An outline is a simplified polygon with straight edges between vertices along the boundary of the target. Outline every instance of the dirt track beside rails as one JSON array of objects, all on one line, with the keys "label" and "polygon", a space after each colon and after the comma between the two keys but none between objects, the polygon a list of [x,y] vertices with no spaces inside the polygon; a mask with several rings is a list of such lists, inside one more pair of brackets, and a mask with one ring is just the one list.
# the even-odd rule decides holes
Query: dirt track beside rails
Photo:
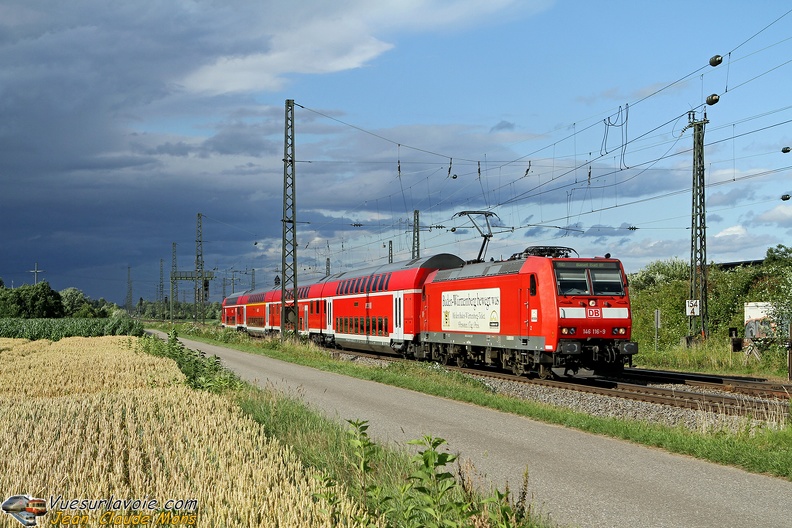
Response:
[{"label": "dirt track beside rails", "polygon": [[446,439],[451,450],[472,461],[475,467],[501,490],[507,481],[513,491],[518,491],[526,465],[529,471],[529,485],[535,507],[562,525],[617,528],[654,527],[674,528],[739,526],[788,527],[791,522],[792,482],[754,474],[617,440],[606,438],[415,392],[316,370],[217,346],[181,339],[188,348],[219,356],[225,365],[243,378],[260,386],[271,386],[302,397],[305,401],[336,420],[367,420],[370,424],[369,432],[376,441],[401,443],[429,434]]}]

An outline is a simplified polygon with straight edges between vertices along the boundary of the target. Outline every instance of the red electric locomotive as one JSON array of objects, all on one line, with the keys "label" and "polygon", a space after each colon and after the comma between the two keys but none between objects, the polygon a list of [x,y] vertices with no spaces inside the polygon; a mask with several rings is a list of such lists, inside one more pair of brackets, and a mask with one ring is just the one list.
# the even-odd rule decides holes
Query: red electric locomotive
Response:
[{"label": "red electric locomotive", "polygon": [[[463,365],[491,365],[520,374],[531,372],[540,376],[578,374],[581,370],[613,374],[632,362],[638,344],[631,342],[631,311],[626,278],[621,262],[612,258],[573,258],[574,249],[554,247],[531,247],[505,261],[465,263],[460,257],[445,254],[332,275],[298,289],[298,321],[287,326],[319,344],[351,349],[398,353],[402,356]],[[280,331],[281,289],[248,291],[223,300],[222,325],[254,333],[267,333]]]},{"label": "red electric locomotive", "polygon": [[603,374],[621,370],[637,351],[637,344],[631,341],[631,311],[626,276],[620,261],[609,258],[572,258],[573,249],[556,247],[531,247],[505,261],[473,263],[457,269],[439,271],[429,277],[424,288],[421,341],[415,350],[415,356],[464,365],[475,363],[498,366],[519,374],[533,372],[547,378],[554,369],[557,374],[578,374],[580,368]]}]

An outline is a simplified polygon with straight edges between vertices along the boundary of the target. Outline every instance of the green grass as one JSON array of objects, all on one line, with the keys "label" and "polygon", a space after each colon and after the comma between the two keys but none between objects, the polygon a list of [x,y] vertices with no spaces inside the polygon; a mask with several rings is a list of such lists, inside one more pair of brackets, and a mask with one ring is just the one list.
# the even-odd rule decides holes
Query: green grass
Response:
[{"label": "green grass", "polygon": [[[384,368],[373,368],[346,361],[333,360],[328,353],[313,347],[288,343],[282,345],[278,340],[248,339],[234,332],[233,339],[240,342],[232,344],[233,348],[359,378],[366,379],[499,410],[534,419],[633,442],[726,465],[738,467],[751,472],[771,475],[792,480],[792,428],[788,424],[781,430],[754,428],[747,422],[742,430],[735,432],[720,431],[698,432],[681,427],[671,427],[649,422],[596,417],[562,408],[493,393],[485,385],[465,376],[449,372],[428,363],[412,362],[395,362]],[[213,329],[205,331],[194,326],[190,338],[217,342],[216,335],[224,332]]]},{"label": "green grass", "polygon": [[637,367],[651,368],[730,375],[739,375],[760,377],[781,380],[787,380],[787,351],[781,346],[771,346],[761,350],[759,359],[743,352],[732,352],[730,344],[727,340],[712,340],[702,343],[689,347],[681,345],[656,351],[649,347],[640,347],[640,353],[634,358]]},{"label": "green grass", "polygon": [[418,446],[418,454],[411,455],[406,449],[385,448],[374,443],[367,434],[368,423],[350,420],[348,428],[324,417],[293,396],[243,383],[234,375],[218,367],[217,359],[187,350],[176,340],[176,334],[171,332],[167,341],[146,337],[141,340],[141,350],[154,355],[172,358],[185,374],[191,387],[225,394],[236,402],[244,412],[261,424],[268,436],[277,438],[294,449],[304,464],[323,473],[324,492],[320,496],[332,507],[340,493],[349,493],[367,507],[368,521],[381,520],[385,525],[402,528],[419,527],[503,527],[548,528],[553,525],[530,510],[527,475],[516,498],[507,490],[493,490],[489,495],[471,486],[473,468],[458,467],[459,478],[450,472],[455,457],[442,448],[444,439],[428,437],[411,442]]}]

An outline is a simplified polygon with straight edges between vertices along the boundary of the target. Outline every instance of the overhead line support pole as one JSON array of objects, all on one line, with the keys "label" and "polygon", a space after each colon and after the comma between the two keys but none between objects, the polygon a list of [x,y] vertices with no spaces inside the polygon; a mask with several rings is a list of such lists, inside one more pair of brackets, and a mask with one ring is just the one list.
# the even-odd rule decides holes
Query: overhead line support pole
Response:
[{"label": "overhead line support pole", "polygon": [[[294,123],[294,100],[287,99],[285,103],[285,114],[284,165],[283,200],[282,262],[283,278],[281,285],[281,340],[284,342],[289,320],[294,323],[294,330],[297,331],[299,327],[299,317],[297,287],[296,220],[295,160]],[[291,300],[291,306],[287,306],[287,300]]]},{"label": "overhead line support pole", "polygon": [[689,299],[699,301],[699,316],[689,316],[689,334],[692,339],[699,335],[704,339],[708,338],[707,265],[706,240],[705,176],[704,161],[704,132],[705,126],[708,122],[705,112],[703,120],[696,120],[695,112],[691,111],[688,115],[689,119],[689,127],[693,127],[693,157],[692,210],[691,239],[690,282]]}]

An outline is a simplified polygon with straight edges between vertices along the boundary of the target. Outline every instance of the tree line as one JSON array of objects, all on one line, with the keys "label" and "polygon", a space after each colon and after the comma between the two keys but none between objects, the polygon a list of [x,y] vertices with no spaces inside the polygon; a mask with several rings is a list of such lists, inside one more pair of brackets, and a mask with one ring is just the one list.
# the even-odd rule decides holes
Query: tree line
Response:
[{"label": "tree line", "polygon": [[23,285],[16,288],[6,288],[1,278],[0,281],[0,317],[7,318],[61,318],[65,317],[84,318],[106,318],[111,316],[118,307],[104,299],[92,300],[81,291],[76,288],[71,287],[59,292],[52,289],[47,281],[41,281],[34,285]]},{"label": "tree line", "polygon": [[[730,337],[730,329],[736,329],[738,337],[744,337],[744,303],[749,302],[769,302],[772,306],[770,316],[778,333],[777,338],[784,340],[790,339],[788,324],[792,317],[792,249],[782,245],[767,249],[766,257],[761,264],[728,267],[712,264],[707,268],[708,302],[708,333],[710,338],[725,339]],[[655,309],[660,311],[661,323],[657,334],[660,349],[678,345],[689,333],[689,319],[685,312],[685,301],[689,298],[690,264],[680,259],[672,259],[664,261],[654,261],[639,271],[629,275],[629,280],[633,321],[633,340],[648,346],[655,341]]]},{"label": "tree line", "polygon": [[[44,319],[49,318],[109,318],[122,309],[119,306],[102,298],[95,300],[88,297],[80,290],[72,286],[60,291],[53,290],[46,280],[33,285],[24,285],[14,288],[7,288],[0,277],[0,318]],[[171,316],[171,305],[154,301],[146,301],[141,298],[129,315],[136,318],[169,320]],[[172,308],[174,320],[195,320],[195,304],[175,301]],[[199,320],[207,320],[220,319],[220,303],[215,302],[204,306],[203,318],[199,314]]]}]

